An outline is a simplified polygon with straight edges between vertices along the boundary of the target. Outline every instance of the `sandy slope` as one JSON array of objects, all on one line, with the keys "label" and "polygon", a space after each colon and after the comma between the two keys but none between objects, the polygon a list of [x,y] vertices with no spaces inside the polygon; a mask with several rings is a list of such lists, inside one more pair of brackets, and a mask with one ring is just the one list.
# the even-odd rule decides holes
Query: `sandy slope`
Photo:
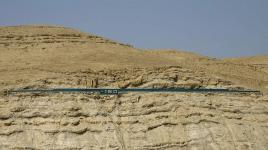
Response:
[{"label": "sandy slope", "polygon": [[[167,50],[154,50],[148,51],[136,49],[128,45],[121,44],[108,39],[80,32],[69,28],[49,26],[22,26],[18,27],[4,27],[0,28],[1,38],[0,46],[1,54],[1,62],[0,66],[2,82],[8,82],[25,77],[16,75],[16,71],[25,71],[31,75],[38,76],[43,73],[37,70],[64,71],[74,71],[86,69],[101,70],[106,68],[114,69],[118,68],[135,67],[166,66],[175,65],[183,65],[183,67],[206,72],[232,81],[237,84],[261,90],[267,93],[267,83],[268,79],[267,72],[267,56],[235,59],[216,60],[190,53]],[[7,69],[11,71],[4,71]]]},{"label": "sandy slope", "polygon": [[[255,149],[266,149],[268,145],[268,115],[268,99],[266,93],[268,89],[268,56],[263,56],[244,58],[236,58],[220,60],[181,51],[167,50],[143,50],[105,38],[81,32],[70,28],[50,26],[18,26],[14,27],[0,27],[0,34],[0,149],[141,149]],[[3,91],[18,88],[51,88],[53,87],[145,87],[230,88],[237,87],[261,90],[265,95],[249,94],[231,94],[169,93],[131,93],[114,96],[107,96],[80,94],[39,94],[5,95]]]}]

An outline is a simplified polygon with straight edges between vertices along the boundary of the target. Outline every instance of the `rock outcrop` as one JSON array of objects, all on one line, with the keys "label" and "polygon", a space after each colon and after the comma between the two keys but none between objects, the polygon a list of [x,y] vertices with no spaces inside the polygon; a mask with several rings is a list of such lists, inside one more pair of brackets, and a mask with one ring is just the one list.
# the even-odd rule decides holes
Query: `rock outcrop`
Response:
[{"label": "rock outcrop", "polygon": [[[45,149],[70,150],[110,149],[117,150],[162,150],[193,149],[216,150],[220,149],[237,150],[266,150],[268,146],[268,99],[265,88],[267,79],[266,65],[249,66],[252,64],[241,64],[233,60],[216,60],[183,52],[141,51],[127,45],[114,43],[109,40],[104,42],[88,41],[89,37],[101,38],[61,27],[29,26],[0,28],[1,38],[0,51],[0,149],[29,150]],[[106,95],[78,93],[24,93],[10,94],[11,90],[24,88],[33,89],[40,88],[45,89],[58,87],[95,88],[107,87],[120,88],[170,88],[174,87],[197,88],[215,88],[260,89],[262,93],[163,93],[127,93],[116,95]],[[241,69],[242,74],[236,69]]]}]

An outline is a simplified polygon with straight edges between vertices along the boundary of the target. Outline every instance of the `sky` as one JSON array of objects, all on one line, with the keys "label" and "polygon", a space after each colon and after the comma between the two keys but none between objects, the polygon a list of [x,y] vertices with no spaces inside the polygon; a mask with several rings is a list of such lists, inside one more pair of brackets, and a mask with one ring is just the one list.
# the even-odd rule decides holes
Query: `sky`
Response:
[{"label": "sky", "polygon": [[268,55],[268,0],[0,0],[0,26],[9,26],[29,24],[38,24],[59,25],[74,28],[86,32],[106,37],[114,40],[133,45],[134,47],[148,49],[171,49],[191,51],[199,54],[217,58],[249,56],[254,55]]}]

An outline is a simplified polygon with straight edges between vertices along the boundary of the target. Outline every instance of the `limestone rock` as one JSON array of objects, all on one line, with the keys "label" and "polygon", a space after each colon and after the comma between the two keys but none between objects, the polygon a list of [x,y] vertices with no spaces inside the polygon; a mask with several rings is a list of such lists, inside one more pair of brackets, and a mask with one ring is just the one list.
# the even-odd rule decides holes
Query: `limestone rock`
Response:
[{"label": "limestone rock", "polygon": [[[128,150],[223,150],[268,150],[268,110],[267,83],[268,79],[267,72],[267,57],[263,56],[248,58],[224,59],[225,60],[212,59],[187,52],[168,50],[140,50],[133,47],[104,38],[63,27],[47,26],[20,26],[16,27],[0,27],[0,150],[45,150],[49,149],[60,150],[91,150],[95,149]],[[155,93],[132,92],[116,95],[102,95],[94,93],[25,93],[9,94],[9,90],[20,89],[75,88],[107,88],[170,88],[174,87],[195,88],[205,88],[250,89],[261,90],[263,94],[249,93],[165,93],[161,92]]]}]

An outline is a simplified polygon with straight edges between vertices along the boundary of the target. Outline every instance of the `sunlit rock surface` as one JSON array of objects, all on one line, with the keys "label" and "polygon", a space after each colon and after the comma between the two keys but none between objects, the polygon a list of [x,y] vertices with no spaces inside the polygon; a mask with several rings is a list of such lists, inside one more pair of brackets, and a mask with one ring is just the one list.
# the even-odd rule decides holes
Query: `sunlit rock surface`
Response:
[{"label": "sunlit rock surface", "polygon": [[[224,149],[231,150],[266,150],[268,146],[268,125],[267,68],[267,57],[262,57],[216,60],[185,52],[167,51],[150,51],[138,50],[127,44],[121,44],[108,39],[80,32],[75,30],[62,27],[46,26],[21,26],[17,27],[0,27],[0,137],[0,149],[26,150],[30,149],[85,150],[97,149],[161,150],[195,149],[212,150]],[[261,93],[143,93],[127,93],[116,95],[106,95],[79,93],[26,93],[8,94],[10,90],[25,88],[31,89],[70,88],[97,88],[105,87],[122,88],[170,88],[174,87],[195,88],[216,88],[249,89],[261,90]]]}]

